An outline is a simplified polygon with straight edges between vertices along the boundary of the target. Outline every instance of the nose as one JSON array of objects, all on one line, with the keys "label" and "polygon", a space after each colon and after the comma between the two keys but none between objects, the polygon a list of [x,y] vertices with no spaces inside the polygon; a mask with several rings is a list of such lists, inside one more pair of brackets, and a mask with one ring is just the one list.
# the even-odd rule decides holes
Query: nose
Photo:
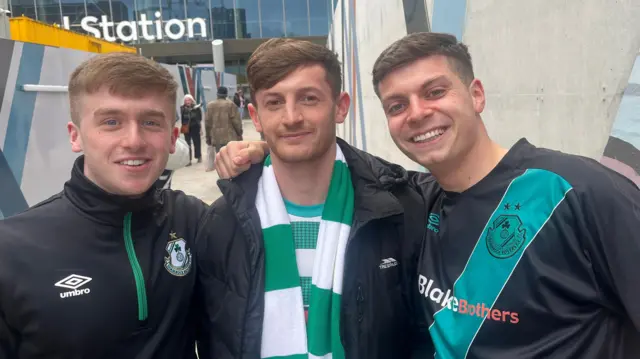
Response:
[{"label": "nose", "polygon": [[301,122],[303,118],[302,114],[297,105],[295,101],[287,101],[285,108],[285,112],[283,115],[283,124],[289,126],[293,126]]},{"label": "nose", "polygon": [[428,102],[422,99],[417,95],[415,95],[410,98],[408,109],[409,111],[409,115],[406,120],[413,123],[421,121],[430,118],[434,112]]},{"label": "nose", "polygon": [[134,151],[142,148],[147,144],[144,137],[144,133],[140,127],[136,120],[135,122],[131,123],[123,134],[122,143],[123,147]]}]

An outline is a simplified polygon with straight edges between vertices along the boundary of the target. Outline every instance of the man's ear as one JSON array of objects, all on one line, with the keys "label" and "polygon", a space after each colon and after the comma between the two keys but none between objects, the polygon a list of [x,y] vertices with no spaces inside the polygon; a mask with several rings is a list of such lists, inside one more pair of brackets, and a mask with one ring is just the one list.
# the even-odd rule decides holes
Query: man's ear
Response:
[{"label": "man's ear", "polygon": [[176,147],[176,143],[178,138],[180,134],[180,129],[177,127],[173,127],[171,134],[171,145],[169,153],[171,154],[175,153]]},{"label": "man's ear", "polygon": [[71,148],[73,152],[78,153],[83,151],[82,140],[81,136],[80,135],[80,130],[79,125],[77,125],[71,121],[67,123],[67,127],[69,135],[69,139],[71,144]]},{"label": "man's ear", "polygon": [[257,132],[262,133],[262,127],[260,122],[259,119],[256,107],[252,104],[251,103],[247,105],[249,113],[249,114],[255,127]]},{"label": "man's ear", "polygon": [[343,92],[337,97],[336,110],[336,115],[335,119],[337,124],[340,124],[344,122],[349,111],[350,105],[350,97],[347,92]]},{"label": "man's ear", "polygon": [[485,91],[482,82],[478,79],[474,79],[471,84],[469,88],[473,100],[474,108],[475,112],[478,114],[482,113],[485,107],[486,102]]}]

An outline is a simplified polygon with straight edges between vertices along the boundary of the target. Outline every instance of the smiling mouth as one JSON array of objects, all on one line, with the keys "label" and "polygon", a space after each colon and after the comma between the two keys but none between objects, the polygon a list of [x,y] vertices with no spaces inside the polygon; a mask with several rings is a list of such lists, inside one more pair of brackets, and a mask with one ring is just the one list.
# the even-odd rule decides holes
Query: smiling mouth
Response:
[{"label": "smiling mouth", "polygon": [[123,165],[136,167],[141,166],[150,161],[142,159],[138,159],[136,160],[127,160],[119,162],[118,163],[118,164]]},{"label": "smiling mouth", "polygon": [[438,128],[427,132],[420,135],[414,136],[411,140],[415,143],[420,143],[429,142],[434,140],[438,138],[443,134],[446,132],[446,128]]},{"label": "smiling mouth", "polygon": [[301,133],[291,134],[284,135],[281,137],[286,138],[294,138],[301,137],[310,133],[306,132],[305,133]]}]

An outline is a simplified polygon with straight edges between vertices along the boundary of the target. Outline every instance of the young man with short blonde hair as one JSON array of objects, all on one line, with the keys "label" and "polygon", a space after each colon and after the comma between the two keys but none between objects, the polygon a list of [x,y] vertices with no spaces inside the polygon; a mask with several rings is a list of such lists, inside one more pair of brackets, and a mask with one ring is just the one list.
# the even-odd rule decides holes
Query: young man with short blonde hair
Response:
[{"label": "young man with short blonde hair", "polygon": [[169,72],[159,64],[134,54],[112,53],[93,57],[82,64],[71,75],[69,87],[72,120],[68,125],[72,151],[84,153],[75,161],[69,180],[61,192],[21,213],[0,222],[0,358],[41,358],[62,359],[86,357],[156,359],[169,358],[195,358],[195,322],[191,313],[196,277],[196,236],[201,232],[206,206],[202,201],[179,192],[167,190],[158,191],[153,185],[166,166],[168,157],[175,149],[178,129],[174,127],[177,85]]}]

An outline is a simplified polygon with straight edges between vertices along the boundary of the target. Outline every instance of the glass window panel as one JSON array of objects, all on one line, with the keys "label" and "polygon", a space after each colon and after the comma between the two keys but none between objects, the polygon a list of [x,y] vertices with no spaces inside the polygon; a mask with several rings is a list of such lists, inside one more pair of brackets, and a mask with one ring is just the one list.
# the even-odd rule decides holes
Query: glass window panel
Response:
[{"label": "glass window panel", "polygon": [[87,16],[92,16],[98,19],[98,24],[103,23],[103,16],[106,20],[106,23],[104,27],[100,25],[93,26],[98,29],[101,35],[105,37],[109,41],[114,41],[118,39],[115,36],[115,28],[112,22],[111,9],[108,1],[86,0]]},{"label": "glass window panel", "polygon": [[[162,17],[163,41],[167,42],[170,41],[188,41],[187,31],[186,12],[184,0],[160,0],[161,5],[162,9]],[[167,22],[174,19],[181,20],[183,28],[185,29],[184,35],[179,39],[173,39],[163,34],[166,28]],[[174,33],[179,33],[180,30],[179,25],[177,25],[172,22],[172,25],[170,27],[170,31]]]},{"label": "glass window panel", "polygon": [[162,12],[162,17],[165,22],[171,19],[185,19],[185,11],[184,0],[161,0]]},{"label": "glass window panel", "polygon": [[259,0],[235,0],[235,13],[237,26],[237,30],[236,32],[237,38],[260,38]]},{"label": "glass window panel", "polygon": [[11,0],[11,7],[12,11],[11,16],[16,17],[25,16],[36,20],[36,8],[33,0]]},{"label": "glass window panel", "polygon": [[108,1],[103,1],[87,0],[87,16],[93,16],[99,19],[103,16],[107,16],[107,21],[112,19],[110,6]]},{"label": "glass window panel", "polygon": [[36,0],[36,3],[38,20],[44,22],[52,24],[62,24],[60,5],[57,0]]},{"label": "glass window panel", "polygon": [[84,1],[80,0],[61,0],[61,4],[63,20],[63,25],[66,17],[69,25],[69,29],[78,32],[83,33],[87,33],[83,30],[82,30],[80,25],[81,21],[86,16],[86,9]]},{"label": "glass window panel", "polygon": [[[122,21],[136,22],[137,20],[135,12],[135,4],[134,0],[112,0],[111,3],[112,16],[111,18],[114,23],[114,30]],[[128,26],[123,26],[120,34],[128,38],[134,35],[130,27]],[[131,41],[128,41],[128,43],[136,43],[138,42],[135,38]],[[138,28],[135,35],[138,37],[141,35]]]},{"label": "glass window panel", "polygon": [[284,0],[261,0],[261,14],[262,36],[263,38],[270,37],[284,37],[283,1]]},{"label": "glass window panel", "polygon": [[115,23],[118,23],[122,21],[137,21],[135,14],[134,7],[134,0],[112,0],[111,3],[112,14],[112,18]]},{"label": "glass window panel", "polygon": [[194,24],[193,28],[194,34],[194,39],[192,40],[212,39],[212,32],[210,6],[210,0],[186,0],[187,8],[187,19],[196,19],[198,18],[203,19],[206,25],[204,31],[205,29],[206,38],[201,37],[202,31],[199,24]]},{"label": "glass window panel", "polygon": [[211,13],[213,32],[213,37],[216,39],[232,39],[236,38],[236,34],[233,3],[229,0],[211,0]]},{"label": "glass window panel", "polygon": [[146,34],[143,33],[142,25],[138,26],[138,42],[143,43],[160,42],[163,40],[167,40],[164,34],[164,29],[162,29],[161,39],[158,39],[158,35],[156,29],[156,20],[161,19],[161,10],[159,0],[136,0],[135,3],[137,17],[139,22],[145,20],[152,23],[144,26]]},{"label": "glass window panel", "polygon": [[327,36],[329,31],[329,24],[332,17],[331,12],[331,0],[309,0],[310,21],[310,25],[311,29],[310,35],[315,36]]},{"label": "glass window panel", "polygon": [[184,0],[161,0],[162,10],[162,16],[164,21],[167,21],[171,19],[184,19],[186,14],[185,11],[185,7]]},{"label": "glass window panel", "polygon": [[285,14],[286,36],[290,37],[301,36],[308,36],[309,32],[308,9],[306,0],[285,0]]}]

